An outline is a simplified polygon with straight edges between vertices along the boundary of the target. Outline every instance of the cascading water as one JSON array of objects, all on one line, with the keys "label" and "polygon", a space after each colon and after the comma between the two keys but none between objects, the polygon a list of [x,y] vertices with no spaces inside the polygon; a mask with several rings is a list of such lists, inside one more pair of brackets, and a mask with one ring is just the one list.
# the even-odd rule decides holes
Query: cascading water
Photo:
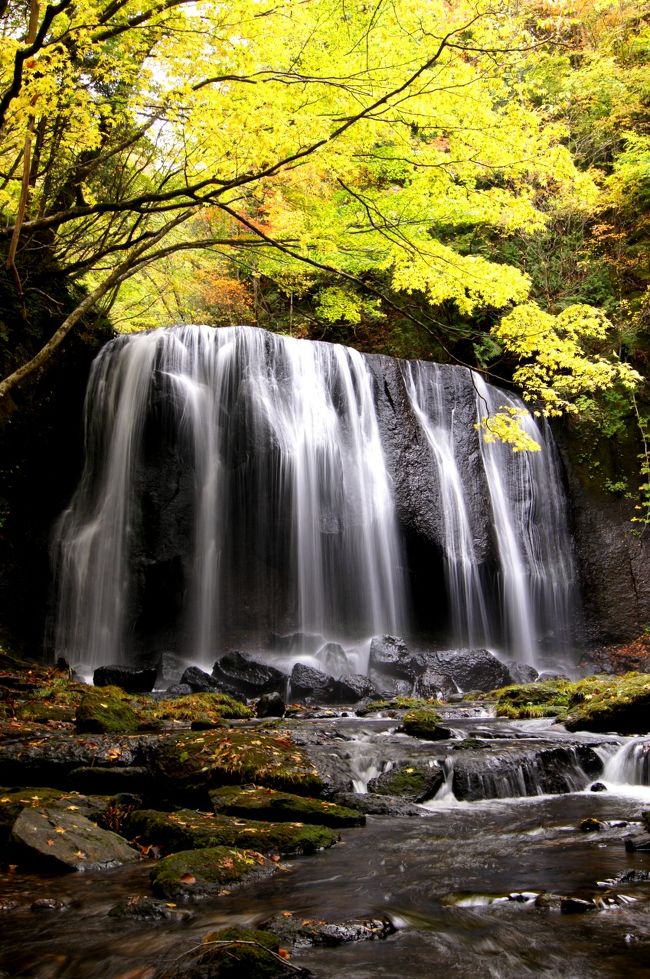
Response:
[{"label": "cascading water", "polygon": [[81,485],[59,525],[61,609],[56,646],[74,661],[119,662],[131,623],[127,621],[128,606],[137,602],[133,568],[136,531],[147,535],[151,521],[143,510],[151,493],[150,458],[176,443],[175,480],[193,476],[190,554],[183,555],[182,582],[188,616],[184,653],[207,663],[226,637],[258,636],[250,615],[259,614],[261,630],[286,628],[351,640],[382,632],[403,631],[406,624],[400,549],[389,478],[383,458],[368,372],[360,353],[342,347],[306,343],[253,329],[185,327],[117,340],[104,349],[92,371],[87,401],[87,460]]},{"label": "cascading water", "polygon": [[295,652],[314,653],[325,639],[342,642],[357,671],[364,668],[363,641],[378,633],[407,634],[418,622],[409,619],[409,584],[415,575],[436,575],[436,569],[407,567],[403,533],[421,490],[431,486],[437,512],[427,545],[443,566],[447,595],[431,595],[431,606],[454,647],[487,643],[523,660],[535,661],[539,639],[552,632],[558,649],[566,638],[572,583],[571,548],[563,521],[563,503],[554,453],[545,433],[534,428],[543,452],[513,454],[508,447],[482,444],[473,424],[489,410],[515,401],[464,369],[370,358],[343,347],[288,338],[245,327],[216,329],[191,325],[120,338],[105,347],[92,369],[86,404],[86,462],[78,490],[58,525],[56,542],[58,602],[57,653],[91,665],[129,660],[133,653],[173,650],[204,664],[231,647],[267,651],[273,647],[272,633],[297,634]]},{"label": "cascading water", "polygon": [[455,449],[459,442],[458,426],[465,423],[457,419],[456,406],[465,372],[457,371],[453,380],[452,397],[444,397],[445,391],[439,377],[438,365],[415,362],[405,365],[405,378],[410,399],[430,450],[433,469],[432,476],[439,482],[441,494],[445,572],[452,616],[453,632],[460,643],[472,646],[491,642],[489,619],[483,585],[480,578],[480,567],[476,552],[470,512],[467,505],[467,495]]},{"label": "cascading water", "polygon": [[[552,442],[530,414],[525,412],[521,417],[522,429],[542,447],[542,451],[514,453],[507,445],[497,442],[487,443],[481,435],[481,447],[500,559],[499,583],[506,643],[522,661],[533,663],[538,659],[536,645],[541,639],[550,638],[555,651],[565,649],[570,635],[570,607],[574,570],[564,511],[564,503],[556,456]],[[504,407],[523,408],[520,400],[487,384],[479,375],[474,374],[478,418],[492,415]]]}]

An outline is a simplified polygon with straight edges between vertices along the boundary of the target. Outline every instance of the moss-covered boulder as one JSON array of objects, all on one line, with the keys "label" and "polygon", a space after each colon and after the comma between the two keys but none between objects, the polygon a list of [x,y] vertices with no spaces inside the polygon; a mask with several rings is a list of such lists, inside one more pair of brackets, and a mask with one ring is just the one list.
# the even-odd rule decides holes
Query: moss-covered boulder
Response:
[{"label": "moss-covered boulder", "polygon": [[496,700],[496,716],[517,719],[548,716],[554,716],[565,710],[568,705],[572,684],[565,680],[549,680],[540,682],[535,682],[508,686],[492,692],[488,695],[490,700]]},{"label": "moss-covered boulder", "polygon": [[312,974],[307,970],[288,963],[288,952],[281,948],[279,939],[269,932],[236,926],[207,934],[202,945],[195,948],[189,957],[172,972],[167,974],[172,979],[244,979],[286,979],[290,976],[308,977]]},{"label": "moss-covered boulder", "polygon": [[302,823],[333,827],[356,826],[365,825],[365,816],[357,811],[323,800],[308,798],[262,786],[249,785],[245,786],[225,786],[210,792],[210,797],[215,813],[278,822],[289,822],[298,821]]},{"label": "moss-covered boulder", "polygon": [[88,688],[81,700],[76,712],[76,728],[79,733],[121,733],[126,734],[138,732],[140,724],[140,719],[131,704],[131,698],[117,687],[105,687],[101,688]]},{"label": "moss-covered boulder", "polygon": [[426,740],[437,740],[448,737],[447,729],[439,730],[439,716],[432,707],[423,707],[409,710],[403,717],[401,726],[398,730],[410,736]]},{"label": "moss-covered boulder", "polygon": [[569,731],[585,730],[600,733],[613,731],[627,735],[640,735],[650,732],[650,674],[631,673],[618,677],[602,676],[590,677],[571,685],[567,712],[559,717]]},{"label": "moss-covered boulder", "polygon": [[317,771],[309,759],[295,744],[286,732],[278,731],[268,732],[255,729],[230,729],[226,732],[190,733],[170,736],[161,744],[154,760],[155,775],[169,781],[179,790],[187,792],[205,791],[225,784],[244,784],[251,783],[294,792],[301,795],[319,795],[323,788],[323,783]]},{"label": "moss-covered boulder", "polygon": [[420,803],[432,799],[444,782],[445,778],[442,769],[438,767],[433,768],[406,764],[395,767],[371,780],[368,784],[368,791],[373,794],[397,797]]},{"label": "moss-covered boulder", "polygon": [[294,822],[273,823],[181,809],[175,812],[161,812],[154,810],[137,810],[129,814],[123,823],[122,830],[128,837],[146,843],[155,844],[170,852],[219,846],[238,847],[252,847],[266,854],[307,854],[333,845],[338,839],[337,834],[324,826]]},{"label": "moss-covered boulder", "polygon": [[151,886],[155,895],[170,900],[182,900],[199,899],[214,895],[225,894],[238,885],[255,883],[273,874],[277,865],[254,850],[242,850],[221,846],[211,848],[178,852],[161,859],[155,866],[150,875]]}]

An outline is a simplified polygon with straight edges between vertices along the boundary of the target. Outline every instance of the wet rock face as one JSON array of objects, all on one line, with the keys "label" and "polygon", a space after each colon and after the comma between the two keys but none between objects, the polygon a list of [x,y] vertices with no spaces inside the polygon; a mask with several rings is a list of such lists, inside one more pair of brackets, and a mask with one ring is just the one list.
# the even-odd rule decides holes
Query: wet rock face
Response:
[{"label": "wet rock face", "polygon": [[352,674],[345,674],[337,678],[324,673],[314,668],[298,662],[293,668],[290,680],[290,697],[295,700],[313,702],[320,704],[351,704],[377,693],[376,688],[370,679],[362,675]]},{"label": "wet rock face", "polygon": [[212,677],[217,683],[219,687],[227,692],[236,691],[247,697],[257,697],[263,694],[275,692],[280,693],[286,691],[287,675],[269,665],[257,662],[236,651],[225,655],[216,662],[213,668]]},{"label": "wet rock face", "polygon": [[[374,637],[371,642],[369,661],[369,675],[382,692],[391,695],[413,695],[423,697],[441,696],[446,698],[458,692],[475,690],[487,692],[513,682],[511,670],[486,648],[411,652],[403,638],[385,635]],[[530,672],[534,678],[538,674],[534,669],[521,664],[515,664],[516,672],[523,673]]]},{"label": "wet rock face", "polygon": [[473,801],[482,799],[530,796],[542,793],[561,794],[585,788],[593,776],[602,770],[602,761],[593,749],[586,745],[571,746],[553,746],[525,749],[504,746],[499,752],[482,750],[457,752],[454,759],[452,787],[455,797],[460,800]]},{"label": "wet rock face", "polygon": [[414,659],[422,669],[432,669],[451,680],[462,691],[476,690],[486,692],[503,686],[512,681],[508,667],[499,660],[487,649],[474,649],[470,650],[447,650],[431,653],[419,653]]},{"label": "wet rock face", "polygon": [[[632,518],[637,515],[632,502],[593,487],[575,462],[582,450],[571,441],[571,434],[560,428],[557,434],[567,473],[569,501],[581,588],[584,638],[591,645],[627,642],[638,637],[650,620],[650,536],[636,533]],[[630,454],[631,462],[639,450],[634,447]],[[609,459],[604,461],[605,466],[612,465]]]}]

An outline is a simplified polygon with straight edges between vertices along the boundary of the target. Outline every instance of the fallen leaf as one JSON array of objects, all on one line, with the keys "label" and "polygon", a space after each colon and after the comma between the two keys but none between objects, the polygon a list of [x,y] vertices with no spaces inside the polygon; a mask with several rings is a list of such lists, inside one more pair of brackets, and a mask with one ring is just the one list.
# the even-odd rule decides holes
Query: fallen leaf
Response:
[{"label": "fallen leaf", "polygon": [[196,883],[196,879],[193,875],[189,873],[184,873],[180,878],[181,882],[188,885],[192,885]]}]

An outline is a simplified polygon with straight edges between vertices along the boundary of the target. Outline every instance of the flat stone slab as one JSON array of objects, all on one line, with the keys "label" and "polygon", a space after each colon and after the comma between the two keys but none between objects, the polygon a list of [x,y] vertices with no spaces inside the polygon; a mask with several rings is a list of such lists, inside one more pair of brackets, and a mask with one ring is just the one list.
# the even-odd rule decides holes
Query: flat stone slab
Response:
[{"label": "flat stone slab", "polygon": [[60,869],[79,871],[105,869],[119,866],[139,860],[140,856],[137,851],[131,848],[123,838],[112,832],[101,829],[84,816],[56,809],[29,809],[23,810],[13,826],[12,841],[36,856],[58,865]]}]

